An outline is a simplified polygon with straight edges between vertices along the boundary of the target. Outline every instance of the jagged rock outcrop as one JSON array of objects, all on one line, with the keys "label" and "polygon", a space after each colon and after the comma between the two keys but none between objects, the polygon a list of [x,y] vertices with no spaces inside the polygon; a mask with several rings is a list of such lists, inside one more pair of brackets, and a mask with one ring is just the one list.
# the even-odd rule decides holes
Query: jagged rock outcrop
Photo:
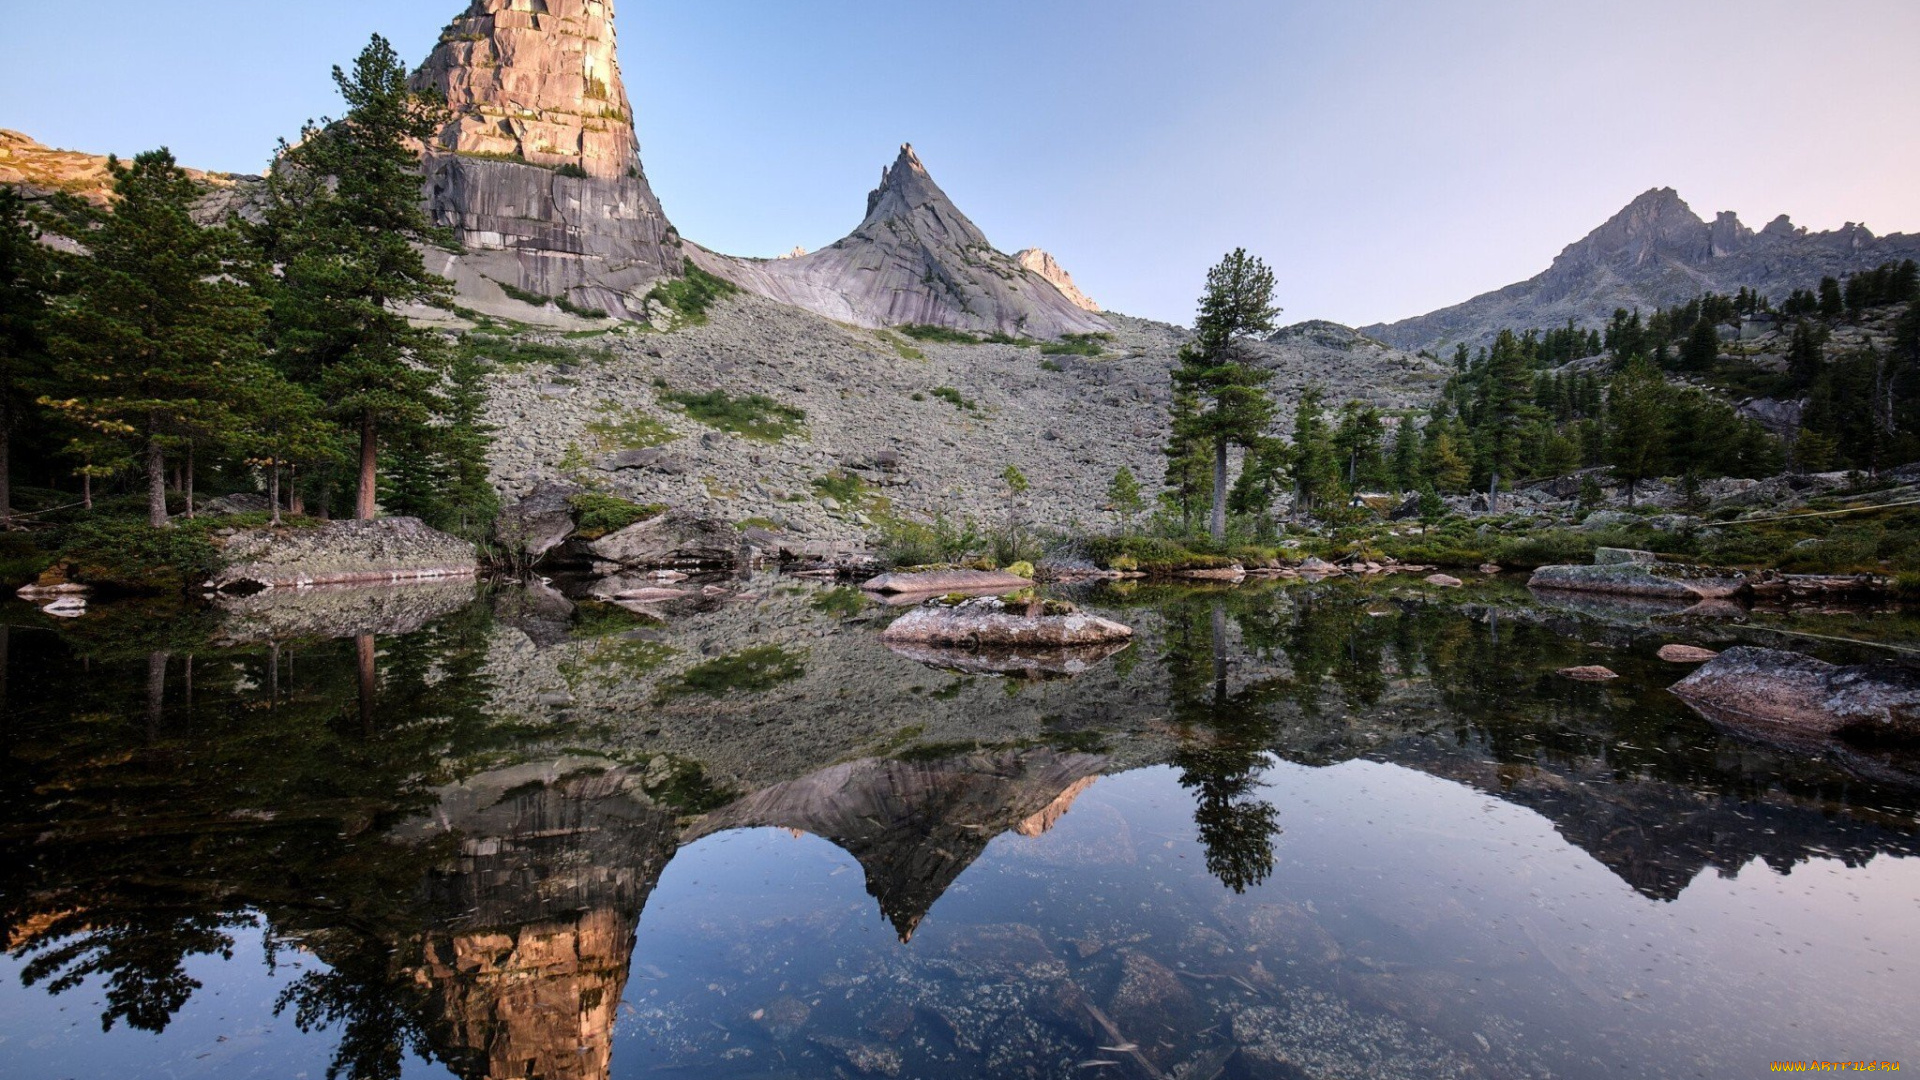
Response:
[{"label": "jagged rock outcrop", "polygon": [[667,220],[641,166],[632,112],[617,63],[613,0],[476,0],[446,28],[436,49],[411,80],[416,88],[443,93],[454,115],[424,159],[427,206],[436,224],[453,229],[465,253],[436,253],[432,269],[454,280],[463,296],[483,302],[551,298],[565,308],[643,320],[646,294],[655,282],[682,272],[680,239]]},{"label": "jagged rock outcrop", "polygon": [[1054,286],[1070,301],[1086,311],[1097,313],[1103,310],[1100,305],[1078,288],[1071,275],[1055,259],[1050,253],[1038,248],[1029,248],[1016,253],[1014,258],[1022,267],[1039,276]]},{"label": "jagged rock outcrop", "polygon": [[[0,129],[0,186],[16,187],[29,195],[59,193],[74,195],[100,207],[111,200],[113,180],[106,155],[51,148],[20,132]],[[193,207],[194,219],[205,225],[226,220],[230,213],[245,214],[264,186],[259,177],[209,172],[185,167],[185,174],[206,192]]]},{"label": "jagged rock outcrop", "polygon": [[757,294],[844,322],[870,328],[918,324],[1037,338],[1108,331],[1108,324],[1064,295],[1058,287],[992,246],[983,232],[940,189],[909,144],[869,196],[866,219],[847,237],[813,254],[774,260],[737,259],[690,246],[690,257],[704,269]]},{"label": "jagged rock outcrop", "polygon": [[1875,267],[1886,261],[1920,257],[1920,235],[1900,233],[1878,238],[1863,225],[1851,223],[1835,231],[1812,233],[1782,215],[1756,233],[1728,211],[1709,222],[1701,218],[1670,187],[1648,191],[1586,237],[1565,249],[1548,270],[1529,280],[1420,317],[1362,328],[1363,333],[1408,349],[1484,344],[1502,328],[1545,328],[1574,320],[1579,326],[1601,326],[1617,308],[1652,309],[1689,300],[1708,290],[1729,295],[1746,286],[1779,301],[1795,288],[1814,287],[1822,277]]}]

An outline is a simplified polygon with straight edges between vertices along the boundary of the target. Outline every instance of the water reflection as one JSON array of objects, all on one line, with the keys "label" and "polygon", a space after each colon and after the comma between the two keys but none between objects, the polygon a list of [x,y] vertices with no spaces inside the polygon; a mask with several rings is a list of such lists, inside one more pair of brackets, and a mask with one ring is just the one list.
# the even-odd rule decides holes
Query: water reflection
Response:
[{"label": "water reflection", "polygon": [[[422,1058],[460,1077],[604,1077],[662,1064],[712,1075],[866,1073],[1343,1075],[1579,1075],[1597,1056],[1650,1064],[1707,1006],[1651,1018],[1622,993],[1646,993],[1567,911],[1584,903],[1594,926],[1678,948],[1617,899],[1584,900],[1556,885],[1572,851],[1683,921],[1707,869],[1743,884],[1753,865],[1869,869],[1912,854],[1919,793],[1847,765],[1725,739],[1663,692],[1674,676],[1617,624],[1507,601],[1328,586],[1228,590],[1132,589],[1082,599],[1123,613],[1141,632],[1134,649],[1039,683],[997,671],[934,672],[879,645],[875,615],[817,604],[815,590],[767,581],[660,622],[544,591],[341,594],[204,611],[100,613],[60,626],[13,608],[0,641],[7,769],[0,783],[0,914],[20,981],[38,993],[97,994],[100,1024],[160,1033],[209,985],[202,957],[253,963],[235,948],[259,927],[270,964],[289,963],[269,1008],[327,1043],[338,1076],[396,1078]],[[1481,874],[1532,876],[1546,897],[1435,895],[1469,861]],[[768,648],[793,661],[779,680],[712,682]],[[1569,683],[1551,672],[1600,655],[1625,677],[1604,687]],[[1742,1028],[1744,1040],[1806,1003],[1771,990]],[[1619,1029],[1612,1050],[1581,1012],[1551,1003],[1562,992],[1585,999]],[[837,873],[864,876],[866,899],[848,906]],[[1906,971],[1920,946],[1898,939],[1888,962]],[[1705,969],[1742,966],[1723,953],[1688,954]],[[1391,847],[1400,863],[1369,864],[1368,845]],[[861,935],[877,916],[888,941]]]}]

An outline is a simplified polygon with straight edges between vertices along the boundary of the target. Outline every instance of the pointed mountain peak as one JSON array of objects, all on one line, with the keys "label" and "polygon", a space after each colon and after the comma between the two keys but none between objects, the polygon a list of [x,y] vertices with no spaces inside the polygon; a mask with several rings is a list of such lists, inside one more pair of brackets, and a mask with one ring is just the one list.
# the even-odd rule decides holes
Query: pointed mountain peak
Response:
[{"label": "pointed mountain peak", "polygon": [[1565,250],[1548,274],[1604,264],[1618,268],[1641,265],[1651,260],[1666,257],[1692,263],[1710,257],[1713,249],[1713,228],[1690,208],[1673,188],[1663,186],[1643,193],[1585,238]]},{"label": "pointed mountain peak", "polygon": [[935,182],[910,143],[902,145],[900,153],[893,165],[883,168],[879,185],[869,196],[866,225],[875,224],[879,219],[904,217],[935,207],[966,224],[966,228],[979,232],[961,214]]}]

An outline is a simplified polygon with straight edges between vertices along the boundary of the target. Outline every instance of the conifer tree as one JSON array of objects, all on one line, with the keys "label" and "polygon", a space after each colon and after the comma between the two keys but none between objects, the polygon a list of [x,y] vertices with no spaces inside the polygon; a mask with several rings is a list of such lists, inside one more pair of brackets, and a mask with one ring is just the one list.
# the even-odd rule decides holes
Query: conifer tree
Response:
[{"label": "conifer tree", "polygon": [[1297,494],[1296,508],[1309,513],[1339,487],[1340,470],[1323,410],[1323,393],[1319,387],[1310,385],[1304,389],[1296,409],[1292,454],[1294,486]]},{"label": "conifer tree", "polygon": [[1194,420],[1199,411],[1196,395],[1176,389],[1171,408],[1171,435],[1165,451],[1168,461],[1160,502],[1170,516],[1179,519],[1184,531],[1191,533],[1209,495],[1212,476],[1211,447],[1195,433],[1199,425]]},{"label": "conifer tree", "polygon": [[1703,373],[1711,371],[1720,352],[1720,343],[1716,324],[1703,316],[1696,321],[1681,351],[1681,365],[1684,370]]},{"label": "conifer tree", "polygon": [[1633,504],[1638,484],[1652,476],[1665,459],[1667,431],[1667,386],[1657,369],[1643,357],[1632,361],[1614,377],[1609,388],[1607,415],[1608,457],[1618,476],[1626,482],[1629,505]]},{"label": "conifer tree", "polygon": [[11,477],[11,451],[16,432],[29,414],[29,405],[49,370],[44,338],[49,281],[48,250],[39,244],[27,220],[24,200],[12,188],[0,188],[0,530],[12,524]]},{"label": "conifer tree", "polygon": [[1195,340],[1183,349],[1173,378],[1178,388],[1194,395],[1196,408],[1179,420],[1185,427],[1174,434],[1209,447],[1213,462],[1211,533],[1216,543],[1225,540],[1228,493],[1228,460],[1232,446],[1254,447],[1273,420],[1274,405],[1265,388],[1273,373],[1256,365],[1244,346],[1247,338],[1272,332],[1279,310],[1274,303],[1275,275],[1263,261],[1238,248],[1210,270],[1194,328]]},{"label": "conifer tree", "polygon": [[1129,467],[1122,465],[1116,472],[1109,486],[1107,494],[1109,505],[1120,518],[1123,529],[1131,529],[1133,520],[1145,509],[1141,486]]},{"label": "conifer tree", "polygon": [[1829,276],[1822,279],[1818,293],[1820,314],[1829,321],[1839,319],[1845,312],[1845,302],[1840,283],[1834,278]]},{"label": "conifer tree", "polygon": [[1824,334],[1817,330],[1809,318],[1796,321],[1786,357],[1789,374],[1796,389],[1803,391],[1812,386],[1819,374],[1823,363]]},{"label": "conifer tree", "polygon": [[232,273],[240,250],[230,229],[196,225],[189,212],[199,190],[165,149],[140,155],[130,168],[110,159],[116,202],[98,226],[83,233],[90,257],[75,262],[75,291],[57,307],[51,339],[60,377],[72,390],[71,398],[42,397],[43,404],[135,449],[147,475],[150,524],[167,526],[166,465],[167,452],[192,440],[230,441],[241,432],[236,410],[258,358],[262,305],[257,295]]},{"label": "conifer tree", "polygon": [[356,517],[371,520],[376,506],[378,449],[382,425],[422,425],[444,406],[439,394],[447,350],[437,333],[412,327],[398,309],[407,304],[434,304],[450,294],[450,284],[429,272],[415,244],[450,242],[427,219],[421,205],[417,147],[440,129],[445,109],[437,99],[409,89],[406,68],[387,41],[376,35],[348,73],[336,67],[333,78],[349,108],[342,119],[308,125],[298,146],[284,148],[269,180],[266,218],[255,234],[267,260],[282,267],[273,303],[272,338],[281,363],[290,376],[315,387],[333,419],[359,440]]},{"label": "conifer tree", "polygon": [[1398,492],[1405,492],[1417,488],[1423,477],[1421,438],[1411,416],[1401,416],[1396,426],[1392,463],[1392,478]]}]

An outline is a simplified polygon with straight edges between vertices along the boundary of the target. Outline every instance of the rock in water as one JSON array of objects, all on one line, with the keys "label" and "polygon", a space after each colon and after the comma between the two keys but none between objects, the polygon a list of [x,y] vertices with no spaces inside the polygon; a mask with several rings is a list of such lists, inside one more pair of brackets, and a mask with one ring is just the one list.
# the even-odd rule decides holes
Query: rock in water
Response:
[{"label": "rock in water", "polygon": [[1670,644],[1663,646],[1657,653],[1661,660],[1671,663],[1688,664],[1706,663],[1721,655],[1711,650],[1680,644]]},{"label": "rock in water", "polygon": [[1619,677],[1614,671],[1602,666],[1580,666],[1562,669],[1557,673],[1562,676],[1576,681],[1597,682],[1613,680]]},{"label": "rock in water", "polygon": [[1665,563],[1620,562],[1606,565],[1568,565],[1539,567],[1529,581],[1529,588],[1578,592],[1591,592],[1692,602],[1704,600],[1722,600],[1738,595],[1747,589],[1749,583],[1741,572]]},{"label": "rock in water", "polygon": [[894,621],[883,634],[884,641],[984,649],[1030,648],[1064,648],[1103,644],[1132,638],[1132,628],[1099,617],[1077,612],[1063,615],[1026,615],[1009,609],[997,599],[970,600],[952,607],[935,600]]},{"label": "rock in water", "polygon": [[205,584],[208,589],[224,591],[248,587],[269,588],[388,583],[474,577],[479,565],[473,544],[430,528],[415,518],[397,517],[368,521],[338,521],[312,528],[262,529],[238,533],[228,541],[222,553],[228,565]]},{"label": "rock in water", "polygon": [[1015,254],[1014,258],[1021,266],[1054,286],[1070,301],[1084,310],[1097,313],[1103,310],[1100,305],[1085,294],[1078,288],[1071,275],[1055,259],[1049,252],[1036,248],[1029,248]]},{"label": "rock in water", "polygon": [[1112,329],[1103,319],[1075,304],[1058,287],[996,249],[936,184],[909,144],[892,167],[883,171],[879,187],[869,195],[866,219],[849,236],[813,254],[777,260],[743,260],[689,247],[695,264],[750,291],[839,321],[869,327],[928,324],[961,330],[1053,339],[1067,333],[1099,333]]},{"label": "rock in water", "polygon": [[617,62],[613,0],[540,0],[530,11],[523,0],[476,0],[447,29],[411,84],[445,95],[453,117],[425,158],[427,206],[435,223],[455,230],[464,252],[438,255],[433,270],[454,279],[465,298],[506,300],[502,285],[522,295],[563,300],[573,308],[644,320],[646,294],[656,280],[681,274],[685,255],[642,170],[633,116]]},{"label": "rock in water", "polygon": [[732,569],[742,560],[742,543],[738,530],[727,522],[676,509],[617,531],[587,545],[588,552],[596,559],[631,569],[687,568],[692,569]]},{"label": "rock in water", "polygon": [[502,510],[494,525],[495,538],[502,548],[523,565],[529,567],[538,564],[545,555],[565,542],[575,529],[574,511],[570,500],[583,490],[572,483],[546,483],[525,497]]},{"label": "rock in water", "polygon": [[886,594],[923,594],[995,591],[1010,592],[1033,586],[1032,580],[1002,571],[955,570],[895,573],[885,574],[867,581],[863,586],[864,590]]},{"label": "rock in water", "polygon": [[1729,649],[1671,688],[1672,692],[1707,717],[1723,725],[1818,740],[1842,733],[1906,739],[1920,738],[1920,670],[1906,664],[1886,663],[1841,667],[1791,652],[1743,646]]}]

